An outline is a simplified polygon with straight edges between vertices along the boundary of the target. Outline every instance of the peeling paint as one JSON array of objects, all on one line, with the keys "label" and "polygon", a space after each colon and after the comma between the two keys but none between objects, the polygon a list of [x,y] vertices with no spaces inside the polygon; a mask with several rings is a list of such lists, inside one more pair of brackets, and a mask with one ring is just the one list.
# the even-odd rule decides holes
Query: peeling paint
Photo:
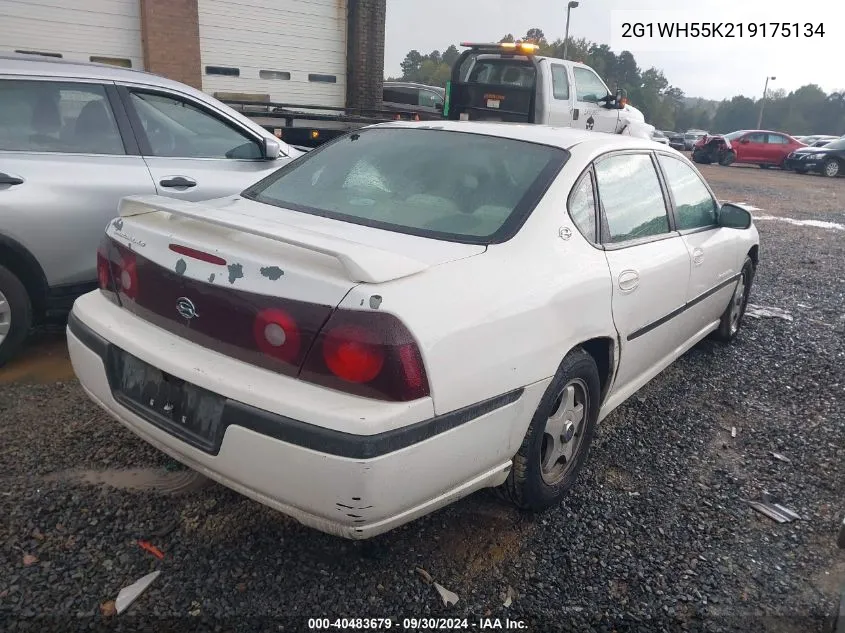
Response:
[{"label": "peeling paint", "polygon": [[209,283],[213,283],[217,274],[213,273],[209,276],[208,281]]},{"label": "peeling paint", "polygon": [[284,275],[284,271],[277,266],[273,266],[269,267],[264,267],[260,269],[261,275],[268,278],[272,281],[276,281]]},{"label": "peeling paint", "polygon": [[123,221],[121,218],[117,218],[112,222],[112,226],[118,231],[121,231],[123,227]]},{"label": "peeling paint", "polygon": [[363,299],[361,299],[360,305],[363,306],[364,306],[364,304],[365,300]]},{"label": "peeling paint", "polygon": [[228,279],[230,284],[234,284],[237,279],[243,278],[243,269],[242,264],[236,263],[228,266],[229,275]]},{"label": "peeling paint", "polygon": [[187,267],[185,260],[180,258],[177,262],[175,267],[175,271],[179,276],[184,275]]},{"label": "peeling paint", "polygon": [[380,295],[374,295],[370,297],[369,304],[370,308],[374,310],[378,310],[383,300]]}]

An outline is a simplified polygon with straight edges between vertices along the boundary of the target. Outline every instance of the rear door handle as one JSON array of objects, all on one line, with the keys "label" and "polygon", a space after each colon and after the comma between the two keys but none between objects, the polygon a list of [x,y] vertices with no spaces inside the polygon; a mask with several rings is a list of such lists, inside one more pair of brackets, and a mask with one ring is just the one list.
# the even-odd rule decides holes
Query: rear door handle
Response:
[{"label": "rear door handle", "polygon": [[634,290],[638,287],[640,279],[637,271],[633,270],[626,270],[621,272],[618,278],[618,283],[620,290],[626,293],[635,291]]},{"label": "rear door handle", "polygon": [[700,266],[703,262],[704,258],[704,251],[700,248],[696,248],[693,252],[693,261],[696,266]]},{"label": "rear door handle", "polygon": [[19,185],[24,183],[24,179],[19,177],[4,173],[0,172],[0,185]]},{"label": "rear door handle", "polygon": [[182,176],[170,176],[161,180],[159,184],[164,187],[175,188],[189,188],[194,187],[198,184],[195,180]]}]

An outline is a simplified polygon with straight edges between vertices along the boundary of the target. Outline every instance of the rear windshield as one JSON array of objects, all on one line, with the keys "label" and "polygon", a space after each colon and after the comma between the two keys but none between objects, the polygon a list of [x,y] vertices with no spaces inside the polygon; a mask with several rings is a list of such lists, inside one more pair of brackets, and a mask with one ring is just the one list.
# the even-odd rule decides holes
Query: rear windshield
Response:
[{"label": "rear windshield", "polygon": [[475,64],[463,69],[464,72],[460,80],[465,83],[476,83],[492,85],[500,85],[527,88],[533,88],[535,84],[536,70],[533,64],[529,61],[514,59],[481,58],[476,60]]},{"label": "rear windshield", "polygon": [[523,141],[469,133],[416,128],[372,128],[359,131],[323,146],[290,163],[244,192],[245,197],[274,206],[394,231],[457,242],[486,244],[503,241],[513,236],[536,205],[569,156],[567,150]]}]

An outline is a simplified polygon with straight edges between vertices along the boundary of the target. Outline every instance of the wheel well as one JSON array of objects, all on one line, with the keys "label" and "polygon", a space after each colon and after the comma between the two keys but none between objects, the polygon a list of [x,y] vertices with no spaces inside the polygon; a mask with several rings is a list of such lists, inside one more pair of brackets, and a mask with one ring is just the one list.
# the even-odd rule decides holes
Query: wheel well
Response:
[{"label": "wheel well", "polygon": [[614,366],[615,359],[614,350],[614,340],[606,337],[596,338],[584,342],[580,345],[594,360],[598,369],[599,376],[601,387],[601,398],[603,402],[609,388]]},{"label": "wheel well", "polygon": [[755,245],[749,251],[748,255],[751,259],[753,263],[755,268],[757,267],[759,260],[759,246]]},{"label": "wheel well", "polygon": [[34,257],[27,251],[14,242],[0,236],[0,265],[6,268],[19,279],[26,289],[31,301],[35,317],[39,319],[46,309],[47,284],[43,272]]}]

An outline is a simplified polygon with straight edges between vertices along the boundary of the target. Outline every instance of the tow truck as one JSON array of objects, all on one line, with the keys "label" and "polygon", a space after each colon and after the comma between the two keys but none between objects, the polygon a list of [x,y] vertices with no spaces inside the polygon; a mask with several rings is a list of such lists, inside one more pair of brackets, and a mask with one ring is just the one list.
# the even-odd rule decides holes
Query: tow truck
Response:
[{"label": "tow truck", "polygon": [[465,49],[453,65],[444,106],[444,118],[451,120],[477,120],[541,124],[650,138],[655,128],[645,122],[643,113],[628,103],[626,91],[619,89],[612,93],[593,68],[581,63],[541,56],[537,44],[525,42],[503,43],[461,43]]}]

